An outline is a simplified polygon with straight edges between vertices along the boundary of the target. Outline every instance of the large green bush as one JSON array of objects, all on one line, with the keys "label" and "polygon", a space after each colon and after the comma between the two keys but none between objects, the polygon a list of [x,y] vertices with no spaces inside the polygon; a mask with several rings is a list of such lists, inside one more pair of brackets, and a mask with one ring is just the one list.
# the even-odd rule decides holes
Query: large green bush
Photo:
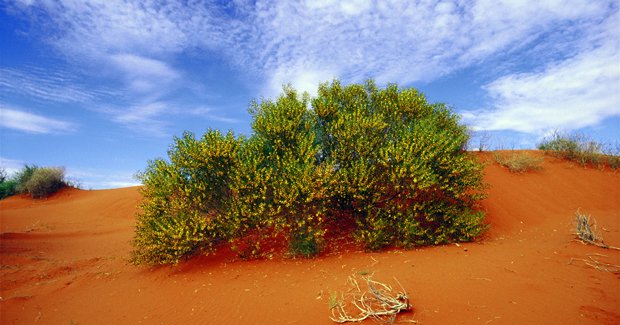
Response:
[{"label": "large green bush", "polygon": [[483,215],[476,206],[482,196],[482,167],[464,149],[469,137],[466,128],[459,124],[457,115],[443,104],[431,104],[415,89],[400,89],[395,84],[379,90],[371,80],[364,85],[342,86],[338,81],[320,85],[317,97],[299,96],[294,89],[285,86],[284,93],[275,102],[265,101],[251,105],[253,135],[247,139],[210,130],[199,140],[189,133],[178,139],[169,151],[169,160],[154,160],[140,177],[144,184],[142,211],[139,215],[134,244],[134,263],[174,263],[197,252],[209,252],[219,243],[227,241],[242,255],[260,255],[263,242],[283,237],[288,243],[291,253],[304,256],[316,255],[323,247],[325,234],[331,227],[348,225],[357,239],[370,250],[392,245],[406,247],[471,240],[484,230]]}]

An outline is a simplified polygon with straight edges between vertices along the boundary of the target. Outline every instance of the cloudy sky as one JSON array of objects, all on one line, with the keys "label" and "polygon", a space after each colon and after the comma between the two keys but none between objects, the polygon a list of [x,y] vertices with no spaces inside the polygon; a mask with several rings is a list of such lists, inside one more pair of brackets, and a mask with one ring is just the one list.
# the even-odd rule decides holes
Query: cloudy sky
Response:
[{"label": "cloudy sky", "polygon": [[148,159],[163,157],[174,136],[188,130],[200,135],[209,127],[249,135],[251,131],[247,106],[252,99],[273,98],[280,93],[282,84],[290,83],[297,89],[314,94],[319,83],[337,78],[348,84],[373,78],[381,85],[393,83],[422,90],[431,102],[445,102],[457,111],[476,136],[484,134],[492,148],[534,148],[538,141],[553,130],[583,133],[601,142],[612,143],[620,139],[620,17],[618,1],[553,1],[391,1],[387,0],[323,1],[205,1],[23,0],[0,2],[0,164],[10,172],[26,163],[44,166],[64,166],[69,176],[88,188],[109,188],[135,184],[134,173],[145,168]]}]

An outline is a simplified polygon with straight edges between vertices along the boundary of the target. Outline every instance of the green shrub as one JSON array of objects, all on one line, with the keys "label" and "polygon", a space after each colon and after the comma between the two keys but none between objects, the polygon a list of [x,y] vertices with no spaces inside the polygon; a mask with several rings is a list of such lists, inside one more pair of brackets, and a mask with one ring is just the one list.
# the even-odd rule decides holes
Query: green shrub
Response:
[{"label": "green shrub", "polygon": [[26,194],[28,193],[26,187],[26,185],[29,180],[37,169],[39,169],[40,168],[35,165],[25,165],[15,176],[14,178],[13,178],[16,183],[16,187],[15,189],[17,193]]},{"label": "green shrub", "polygon": [[2,199],[12,195],[15,194],[16,181],[12,179],[9,179],[7,174],[4,168],[0,168],[0,199]]},{"label": "green shrub", "polygon": [[541,165],[544,160],[543,158],[535,157],[526,153],[520,152],[501,152],[495,151],[493,154],[496,162],[503,166],[508,168],[512,172],[516,173],[520,173],[542,169],[542,165]]},{"label": "green shrub", "polygon": [[15,189],[17,184],[17,182],[13,180],[6,180],[1,183],[0,184],[0,199],[6,198],[6,197],[14,195],[16,193]]},{"label": "green shrub", "polygon": [[63,187],[68,185],[64,177],[64,169],[47,167],[43,168],[32,165],[25,165],[16,175],[9,179],[4,172],[0,177],[0,199],[18,193],[27,194],[34,198],[44,198],[54,193]]},{"label": "green shrub", "polygon": [[36,168],[23,186],[26,193],[30,195],[33,198],[44,198],[56,192],[62,187],[66,186],[64,179],[64,170],[61,168],[54,168],[47,167],[43,168]]},{"label": "green shrub", "polygon": [[554,132],[551,136],[545,139],[538,145],[538,149],[546,151],[545,153],[556,157],[577,162],[582,166],[588,165],[601,167],[602,166],[608,166],[615,169],[620,164],[620,160],[617,149],[615,152],[605,152],[603,145],[592,140],[583,135],[577,134],[570,135]]},{"label": "green shrub", "polygon": [[[436,244],[473,238],[483,230],[482,214],[469,214],[470,210],[475,208],[482,188],[482,167],[464,149],[469,137],[466,128],[458,123],[459,117],[442,104],[429,104],[424,96],[415,89],[400,89],[394,84],[380,91],[370,80],[364,85],[351,85],[343,88],[338,82],[320,85],[318,98],[314,99],[313,106],[318,118],[317,129],[322,145],[321,160],[335,167],[331,182],[326,186],[330,202],[329,207],[340,212],[331,211],[330,215],[349,215],[356,225],[355,236],[370,249],[378,249],[388,245],[409,246],[429,244]],[[464,227],[465,223],[457,222],[458,216],[463,216],[478,227]]]},{"label": "green shrub", "polygon": [[133,260],[137,264],[177,263],[181,258],[199,252],[208,253],[220,242],[230,242],[242,257],[260,255],[265,241],[284,237],[292,254],[307,257],[318,254],[323,246],[325,233],[336,224],[350,224],[354,229],[355,237],[369,249],[379,249],[388,245],[411,246],[471,240],[484,230],[484,214],[478,211],[478,202],[482,197],[482,166],[464,149],[469,137],[466,128],[459,124],[457,115],[442,104],[429,104],[416,89],[400,89],[394,84],[380,91],[371,80],[364,85],[341,86],[338,81],[320,85],[318,96],[311,100],[307,94],[300,96],[288,86],[276,101],[253,102],[251,108],[253,136],[245,138],[210,130],[199,140],[189,133],[178,139],[168,152],[169,160],[154,160],[141,176],[144,197],[137,223]]},{"label": "green shrub", "polygon": [[144,199],[140,206],[141,210],[137,217],[136,231],[132,261],[137,264],[159,264],[176,263],[182,258],[198,252],[209,253],[217,243],[227,238],[226,229],[232,227],[224,222],[233,201],[230,185],[232,172],[237,170],[237,152],[242,139],[237,139],[230,133],[224,136],[218,131],[210,130],[199,141],[187,132],[180,138],[175,139],[175,144],[169,151],[170,163],[160,159],[149,162],[148,169],[137,177],[144,183],[142,190]]}]

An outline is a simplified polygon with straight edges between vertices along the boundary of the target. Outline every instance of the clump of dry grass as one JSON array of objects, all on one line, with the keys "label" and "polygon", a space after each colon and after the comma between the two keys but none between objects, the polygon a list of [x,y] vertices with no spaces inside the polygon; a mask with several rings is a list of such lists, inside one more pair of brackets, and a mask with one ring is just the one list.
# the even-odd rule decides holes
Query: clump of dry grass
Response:
[{"label": "clump of dry grass", "polygon": [[[390,324],[394,322],[398,313],[411,310],[408,296],[401,285],[401,292],[394,293],[393,288],[386,284],[376,281],[372,279],[372,274],[361,277],[369,289],[362,291],[358,282],[355,276],[350,276],[347,281],[350,287],[347,293],[341,293],[340,296],[334,292],[330,296],[329,304],[332,315],[330,318],[335,322],[339,323],[352,322],[359,322],[369,318],[373,318]],[[348,300],[351,304],[347,305]]]},{"label": "clump of dry grass", "polygon": [[527,153],[521,152],[504,152],[494,151],[494,157],[495,161],[501,165],[507,167],[511,172],[516,173],[520,173],[542,169],[542,163],[544,159],[541,157],[535,157]]},{"label": "clump of dry grass", "polygon": [[596,221],[588,215],[580,213],[579,209],[576,213],[576,232],[575,234],[581,242],[594,245],[600,247],[604,248],[620,250],[620,248],[612,246],[607,245],[604,241],[600,232],[598,231]]},{"label": "clump of dry grass", "polygon": [[[579,241],[585,244],[591,244],[602,248],[620,250],[620,248],[607,245],[604,241],[600,232],[598,231],[596,222],[589,215],[583,214],[578,210],[576,213],[576,230],[575,234]],[[620,265],[603,262],[598,258],[607,258],[608,256],[600,254],[588,254],[588,259],[578,258],[571,258],[568,264],[573,266],[573,262],[578,261],[582,262],[586,265],[600,271],[614,273],[620,273]]]}]

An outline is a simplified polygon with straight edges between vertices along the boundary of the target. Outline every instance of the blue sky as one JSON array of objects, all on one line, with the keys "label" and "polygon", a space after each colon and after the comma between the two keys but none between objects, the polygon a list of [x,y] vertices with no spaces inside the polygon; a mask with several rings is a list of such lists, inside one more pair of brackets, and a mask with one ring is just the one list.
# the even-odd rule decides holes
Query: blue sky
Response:
[{"label": "blue sky", "polygon": [[280,93],[282,84],[290,83],[297,89],[314,94],[319,83],[337,78],[346,84],[374,78],[378,84],[397,83],[403,87],[416,87],[425,93],[430,101],[447,103],[463,116],[463,121],[474,130],[473,147],[477,146],[475,137],[486,133],[490,148],[532,148],[551,131],[579,132],[610,145],[620,140],[620,13],[618,1],[368,1],[133,1],[23,0],[0,2],[0,164],[11,173],[26,163],[44,166],[65,166],[68,175],[86,188],[112,188],[136,184],[133,174],[144,169],[149,159],[164,157],[173,137],[187,130],[200,135],[209,127],[249,135],[251,131],[247,106],[252,99],[273,98]]}]

